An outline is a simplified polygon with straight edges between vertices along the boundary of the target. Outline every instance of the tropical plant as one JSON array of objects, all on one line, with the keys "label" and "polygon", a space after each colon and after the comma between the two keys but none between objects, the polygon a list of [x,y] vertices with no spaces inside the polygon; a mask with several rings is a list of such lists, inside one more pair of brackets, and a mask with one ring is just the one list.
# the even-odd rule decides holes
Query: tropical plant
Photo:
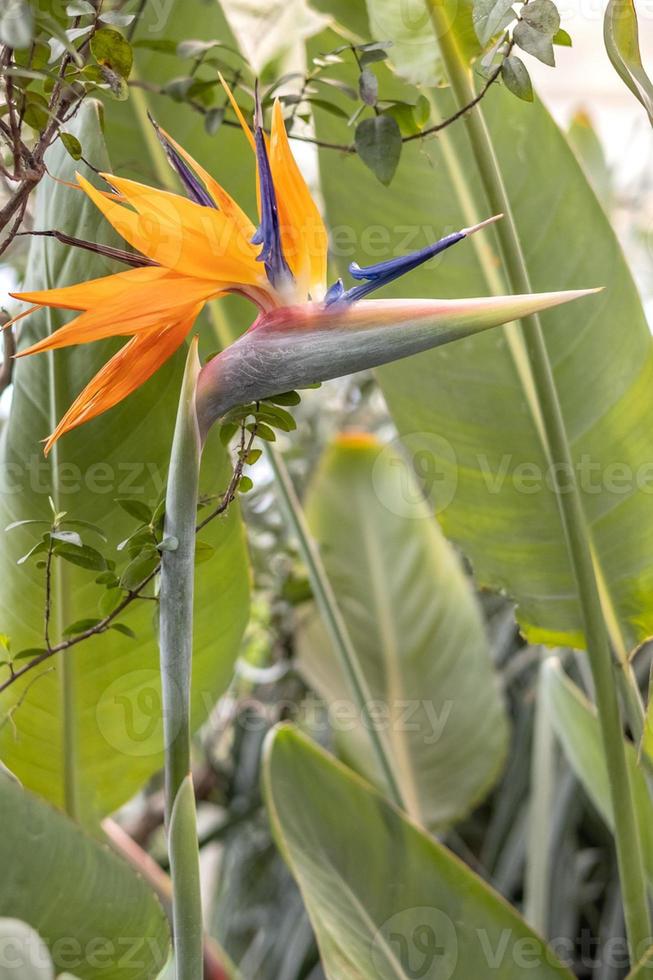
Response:
[{"label": "tropical plant", "polygon": [[[372,0],[212,1],[8,0],[0,14],[0,247],[18,287],[7,297],[0,388],[12,402],[1,432],[0,787],[4,818],[0,850],[0,972],[17,980],[42,977],[317,979],[646,976],[653,961],[649,901],[653,878],[653,701],[647,690],[653,617],[653,522],[649,507],[653,354],[643,306],[610,220],[611,176],[586,115],[565,135],[533,93],[528,58],[555,66],[555,48],[573,44],[553,0]],[[641,59],[634,5],[611,0],[605,12],[605,56],[651,116],[651,87]]]}]

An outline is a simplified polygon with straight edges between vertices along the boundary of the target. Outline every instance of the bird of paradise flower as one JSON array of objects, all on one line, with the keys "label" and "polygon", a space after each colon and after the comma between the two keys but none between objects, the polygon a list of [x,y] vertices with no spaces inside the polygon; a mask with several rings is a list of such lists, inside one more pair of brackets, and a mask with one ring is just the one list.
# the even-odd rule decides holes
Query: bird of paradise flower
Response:
[{"label": "bird of paradise flower", "polygon": [[19,357],[118,335],[130,338],[81,391],[45,443],[46,454],[63,434],[107,411],[147,381],[184,342],[205,303],[229,292],[247,297],[259,310],[250,330],[203,367],[198,380],[196,406],[202,437],[213,422],[235,406],[393,361],[586,295],[590,290],[449,300],[429,299],[367,300],[368,294],[401,276],[502,216],[497,216],[447,236],[413,253],[363,268],[353,262],[348,269],[356,284],[346,290],[340,279],[326,289],[328,237],[322,218],[290,149],[279,100],[273,105],[270,137],[265,133],[257,95],[252,132],[230,90],[222,81],[257,161],[259,223],[256,227],[225,189],[166,132],[154,124],[168,159],[184,186],[186,197],[114,175],[102,174],[111,190],[103,193],[78,173],[77,182],[134,251],[107,248],[70,239],[70,243],[101,251],[131,267],[116,274],[70,286],[11,295],[32,305],[11,323],[44,306],[77,311],[79,315],[35,344],[18,352]]}]

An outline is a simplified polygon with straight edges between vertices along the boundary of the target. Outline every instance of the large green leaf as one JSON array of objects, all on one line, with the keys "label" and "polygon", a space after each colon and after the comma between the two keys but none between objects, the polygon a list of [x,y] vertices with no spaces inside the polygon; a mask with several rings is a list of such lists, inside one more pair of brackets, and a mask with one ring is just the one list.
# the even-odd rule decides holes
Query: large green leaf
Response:
[{"label": "large green leaf", "polygon": [[[569,763],[583,787],[609,827],[613,830],[613,821],[609,782],[601,740],[601,735],[595,709],[576,686],[564,673],[558,660],[552,657],[544,664],[542,692],[556,733],[562,745]],[[637,761],[637,752],[631,743],[626,743],[626,754],[646,869],[649,880],[653,884],[653,809],[645,777]]]},{"label": "large green leaf", "polygon": [[332,980],[354,977],[361,980],[405,980],[417,976],[463,980],[495,974],[505,980],[527,976],[540,980],[573,976],[510,906],[437,841],[421,831],[364,782],[291,727],[281,725],[268,738],[264,770],[264,792],[275,836],[298,882],[317,937],[326,974]]},{"label": "large green leaf", "polygon": [[[137,635],[136,641],[113,631],[86,642],[10,687],[0,701],[3,712],[13,711],[0,732],[0,754],[25,785],[86,821],[106,813],[128,799],[162,763],[162,734],[157,644],[153,622],[153,604],[144,602],[124,619]],[[184,354],[170,362],[141,390],[112,411],[63,438],[47,462],[39,445],[72,397],[116,347],[104,342],[21,360],[16,368],[14,401],[2,448],[2,465],[7,477],[0,500],[0,528],[18,519],[50,517],[48,494],[71,516],[103,526],[113,548],[136,525],[114,501],[128,495],[153,504],[164,486]],[[193,723],[199,725],[227,683],[248,613],[248,571],[241,524],[236,509],[203,537],[218,549],[209,562],[202,564],[198,578],[194,668]],[[30,565],[15,566],[15,560],[29,549],[34,533],[28,526],[2,538],[1,565],[0,629],[11,636],[14,651],[42,646],[44,608],[43,572]],[[56,228],[91,241],[110,241],[105,221],[83,194],[45,178],[38,191],[35,221],[38,229]],[[34,289],[80,281],[114,271],[103,259],[35,238],[28,261],[28,286]],[[54,579],[53,636],[78,619],[95,615],[102,589],[93,584],[93,573],[60,562]],[[95,107],[87,105],[76,130],[87,158],[100,168],[108,168]],[[18,341],[23,347],[60,325],[61,313],[44,311],[26,320]],[[229,476],[219,448],[211,446],[202,489],[220,492]],[[49,171],[62,179],[73,179],[74,164],[60,145],[49,154]]]},{"label": "large green leaf", "polygon": [[651,946],[627,976],[626,980],[648,980],[653,974],[653,948]]},{"label": "large green leaf", "polygon": [[[579,305],[542,314],[542,323],[582,492],[614,644],[623,656],[653,631],[653,505],[650,462],[653,452],[653,362],[651,339],[638,295],[613,232],[566,141],[541,104],[526,105],[494,86],[483,103],[535,290],[604,285],[605,291]],[[520,329],[513,326],[378,370],[378,377],[392,413],[447,535],[462,545],[482,585],[507,591],[517,600],[519,621],[532,641],[582,643],[580,615],[542,436],[540,414]],[[459,122],[422,146],[406,143],[395,179],[388,191],[372,181],[360,160],[321,153],[322,181],[331,226],[348,229],[338,240],[341,262],[354,257],[362,264],[417,247],[488,214],[463,126]],[[460,296],[506,291],[491,230],[459,245],[386,290],[389,295]],[[319,136],[338,139],[338,124],[319,114]],[[448,93],[437,93],[437,115],[448,116],[454,107]]]},{"label": "large green leaf", "polygon": [[604,40],[608,56],[615,70],[634,95],[646,110],[653,124],[653,85],[643,66],[639,43],[639,34],[637,14],[633,0],[610,0],[606,8],[604,20]]},{"label": "large green leaf", "polygon": [[[310,485],[305,508],[310,527],[320,547],[326,569],[355,648],[378,714],[372,719],[386,739],[408,813],[422,826],[437,827],[450,823],[471,807],[494,780],[505,754],[507,721],[479,610],[458,559],[442,535],[407,465],[395,446],[383,446],[371,437],[344,434],[327,450]],[[347,761],[375,783],[383,782],[370,752],[368,732],[359,716],[340,714],[350,695],[346,679],[317,616],[302,634],[299,662],[314,687],[331,705],[338,744]]]},{"label": "large green leaf", "polygon": [[64,970],[84,980],[143,980],[157,976],[167,960],[169,945],[168,925],[163,910],[154,894],[142,879],[120,858],[104,845],[86,835],[76,824],[5,776],[0,776],[0,810],[2,814],[2,833],[0,837],[0,915],[22,920],[35,929],[48,946],[58,973]]}]

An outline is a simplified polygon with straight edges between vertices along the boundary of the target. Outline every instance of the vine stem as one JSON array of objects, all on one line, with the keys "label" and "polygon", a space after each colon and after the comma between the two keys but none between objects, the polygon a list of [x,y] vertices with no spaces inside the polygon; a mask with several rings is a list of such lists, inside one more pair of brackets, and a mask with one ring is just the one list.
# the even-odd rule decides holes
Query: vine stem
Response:
[{"label": "vine stem", "polygon": [[[626,760],[625,746],[613,667],[613,655],[603,613],[588,528],[556,387],[539,317],[532,315],[522,320],[525,342],[548,443],[547,447],[556,481],[556,496],[571,566],[576,582],[585,638],[595,687],[597,708],[609,780],[615,830],[615,838],[630,953],[634,963],[650,943],[650,928],[641,843]],[[506,271],[511,287],[516,293],[531,293],[530,279],[511,208],[492,141],[481,107],[477,105],[465,116],[468,135],[485,194],[493,211],[503,213],[505,218],[496,228]],[[426,0],[444,64],[455,100],[461,107],[470,103],[474,97],[471,73],[458,47],[454,31],[439,0]],[[563,473],[567,480],[563,488]]]},{"label": "vine stem", "polygon": [[266,444],[267,458],[272,468],[285,512],[297,539],[302,557],[306,566],[316,602],[349,684],[351,692],[369,735],[381,771],[385,779],[391,799],[400,809],[406,809],[398,782],[395,776],[390,755],[369,711],[372,698],[350,637],[316,545],[307,526],[304,515],[282,455]]}]

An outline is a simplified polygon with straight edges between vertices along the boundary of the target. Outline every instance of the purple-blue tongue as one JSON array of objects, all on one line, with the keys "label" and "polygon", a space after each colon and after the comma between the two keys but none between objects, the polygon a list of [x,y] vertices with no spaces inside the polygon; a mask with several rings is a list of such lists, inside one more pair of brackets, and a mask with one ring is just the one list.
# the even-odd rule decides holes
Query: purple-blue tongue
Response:
[{"label": "purple-blue tongue", "polygon": [[261,215],[259,227],[251,240],[252,244],[263,245],[257,259],[263,262],[269,282],[274,288],[279,288],[293,281],[292,274],[284,256],[281,241],[279,220],[276,195],[269,162],[262,124],[262,114],[258,91],[256,86],[255,98],[254,130],[259,184]]},{"label": "purple-blue tongue", "polygon": [[468,236],[502,217],[502,215],[497,215],[469,228],[464,229],[446,236],[438,241],[406,255],[361,268],[355,261],[349,265],[349,272],[354,279],[360,280],[361,284],[345,290],[340,279],[328,289],[325,299],[325,306],[340,302],[352,303],[361,299],[373,291],[397,279]]}]

